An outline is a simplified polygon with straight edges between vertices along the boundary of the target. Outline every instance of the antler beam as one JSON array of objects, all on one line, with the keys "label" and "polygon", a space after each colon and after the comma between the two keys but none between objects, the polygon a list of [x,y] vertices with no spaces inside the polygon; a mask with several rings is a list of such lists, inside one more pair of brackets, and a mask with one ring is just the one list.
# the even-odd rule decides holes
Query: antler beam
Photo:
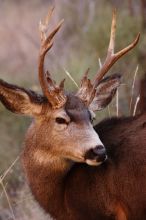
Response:
[{"label": "antler beam", "polygon": [[48,29],[48,25],[52,15],[54,8],[51,8],[48,13],[48,14],[42,23],[42,21],[41,20],[39,27],[41,43],[39,58],[39,64],[38,68],[39,74],[39,79],[42,90],[44,94],[47,98],[54,109],[62,107],[66,102],[66,97],[63,90],[63,84],[62,82],[60,86],[57,86],[53,80],[52,81],[51,76],[49,72],[47,71],[45,75],[44,68],[44,62],[46,53],[50,50],[53,45],[53,41],[54,37],[61,27],[63,23],[64,20],[61,20],[58,24],[52,31],[52,32],[47,35],[49,36],[46,36]]}]

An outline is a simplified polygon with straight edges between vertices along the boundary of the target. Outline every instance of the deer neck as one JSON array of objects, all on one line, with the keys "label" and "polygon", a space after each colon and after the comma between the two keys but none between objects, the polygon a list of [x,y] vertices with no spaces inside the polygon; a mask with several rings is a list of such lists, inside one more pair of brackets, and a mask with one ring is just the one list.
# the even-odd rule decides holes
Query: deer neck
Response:
[{"label": "deer neck", "polygon": [[[51,216],[57,217],[56,214],[61,216],[64,211],[64,203],[65,185],[66,177],[68,173],[71,169],[73,165],[71,161],[50,156],[41,150],[36,150],[31,157],[33,160],[31,159],[32,162],[30,164],[30,157],[28,160],[28,165],[25,164],[25,167],[28,178],[29,184],[30,182],[30,187],[34,195],[37,200],[47,212],[48,212],[53,215]],[[60,205],[61,203],[61,207],[59,210]]]}]

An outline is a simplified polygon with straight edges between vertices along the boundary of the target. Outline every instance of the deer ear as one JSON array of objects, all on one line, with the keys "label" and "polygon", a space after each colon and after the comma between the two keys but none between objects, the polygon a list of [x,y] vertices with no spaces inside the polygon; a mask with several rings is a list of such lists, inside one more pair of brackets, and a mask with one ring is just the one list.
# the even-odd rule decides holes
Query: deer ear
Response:
[{"label": "deer ear", "polygon": [[121,75],[115,74],[113,76],[107,77],[101,81],[99,85],[98,85],[96,89],[96,93],[94,98],[89,107],[91,110],[95,111],[100,110],[104,108],[110,103],[116,92],[117,88],[120,84]]},{"label": "deer ear", "polygon": [[36,116],[40,114],[41,114],[42,106],[42,101],[43,97],[30,90],[27,90],[22,88],[8,83],[2,80],[0,80],[0,100],[8,110],[9,110],[16,113],[28,115],[32,116]]}]

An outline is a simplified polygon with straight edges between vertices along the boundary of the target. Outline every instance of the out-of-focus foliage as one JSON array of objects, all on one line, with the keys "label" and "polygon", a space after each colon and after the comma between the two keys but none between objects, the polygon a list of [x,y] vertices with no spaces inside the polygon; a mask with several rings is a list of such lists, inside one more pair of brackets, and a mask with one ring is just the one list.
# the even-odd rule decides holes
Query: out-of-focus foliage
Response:
[{"label": "out-of-focus foliage", "polygon": [[[138,93],[137,86],[138,78],[145,70],[145,59],[146,37],[143,33],[140,1],[100,0],[86,0],[82,1],[76,0],[72,1],[64,0],[49,1],[49,0],[22,1],[18,0],[0,0],[0,77],[9,82],[18,84],[35,90],[40,92],[37,76],[37,65],[39,46],[38,22],[45,16],[50,5],[55,5],[55,13],[50,25],[50,28],[56,24],[60,19],[64,18],[65,20],[63,27],[56,37],[53,48],[46,57],[46,66],[57,81],[66,77],[66,88],[70,90],[76,89],[75,85],[66,75],[64,69],[68,71],[79,85],[81,76],[89,66],[92,78],[99,67],[99,59],[103,62],[106,55],[110,33],[111,20],[113,7],[117,7],[117,23],[116,50],[123,48],[131,42],[139,31],[141,31],[141,38],[138,46],[122,59],[111,69],[110,73],[117,72],[124,73],[123,84],[119,90],[119,113],[124,115],[129,114],[129,105],[131,97],[131,87],[134,74],[137,66],[139,66],[133,98],[134,102]],[[24,117],[17,116],[6,111],[2,105],[0,105],[0,176],[5,172],[22,150],[22,144],[25,132],[31,120]],[[24,180],[19,161],[17,162],[4,180],[4,184],[8,193],[12,207],[17,218],[22,220],[35,219],[45,219],[32,200],[28,198],[27,193],[30,194],[24,185]],[[8,218],[10,210],[4,191],[0,187],[0,219],[4,220]],[[101,118],[116,114],[115,99],[107,110],[97,113],[97,121],[101,120]]]}]

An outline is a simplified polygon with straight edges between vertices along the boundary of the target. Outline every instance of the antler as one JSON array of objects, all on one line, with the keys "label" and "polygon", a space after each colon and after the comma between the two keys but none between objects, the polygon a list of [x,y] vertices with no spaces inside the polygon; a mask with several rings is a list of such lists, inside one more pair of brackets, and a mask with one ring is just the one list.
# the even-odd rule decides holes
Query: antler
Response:
[{"label": "antler", "polygon": [[[133,42],[129,45],[123,49],[116,53],[114,53],[115,44],[115,40],[116,22],[116,10],[114,10],[113,13],[111,29],[110,40],[108,49],[107,56],[103,65],[100,70],[96,73],[94,80],[93,79],[92,84],[90,81],[90,85],[82,82],[81,85],[81,87],[78,92],[77,95],[89,105],[92,101],[93,100],[96,88],[105,75],[108,71],[114,64],[115,62],[125,54],[129,52],[130,50],[136,46],[139,40],[140,36],[140,34],[138,34]],[[81,92],[86,90],[87,92],[90,91],[90,94],[87,95],[84,94],[84,97],[82,96],[83,92]],[[87,81],[87,79],[88,78],[84,77],[84,81]],[[85,86],[90,87],[90,89],[88,88],[85,89]],[[85,95],[86,96],[86,100],[84,99]],[[91,89],[91,84],[92,86],[92,92]],[[88,96],[88,101],[87,99]]]},{"label": "antler", "polygon": [[109,45],[108,49],[107,56],[103,65],[100,70],[96,73],[95,78],[93,82],[95,88],[97,86],[99,82],[104,76],[108,71],[114,64],[115,62],[125,54],[127,53],[136,46],[138,42],[140,37],[140,33],[138,34],[133,42],[123,49],[116,53],[114,53],[115,45],[115,41],[116,23],[116,9],[114,9],[113,12],[112,23],[111,28],[111,32]]},{"label": "antler", "polygon": [[53,30],[53,31],[46,36],[46,34],[48,30],[48,25],[51,17],[54,10],[54,8],[51,8],[48,13],[47,17],[45,18],[43,22],[41,20],[39,27],[41,43],[39,58],[39,68],[38,66],[39,74],[39,79],[42,90],[44,94],[47,98],[54,109],[62,107],[66,102],[66,96],[65,96],[63,88],[64,88],[64,80],[58,87],[56,84],[51,78],[51,76],[49,72],[47,71],[45,75],[44,70],[44,61],[46,53],[50,50],[53,45],[53,41],[54,37],[61,27],[63,22],[63,20],[61,20],[58,24]]}]

